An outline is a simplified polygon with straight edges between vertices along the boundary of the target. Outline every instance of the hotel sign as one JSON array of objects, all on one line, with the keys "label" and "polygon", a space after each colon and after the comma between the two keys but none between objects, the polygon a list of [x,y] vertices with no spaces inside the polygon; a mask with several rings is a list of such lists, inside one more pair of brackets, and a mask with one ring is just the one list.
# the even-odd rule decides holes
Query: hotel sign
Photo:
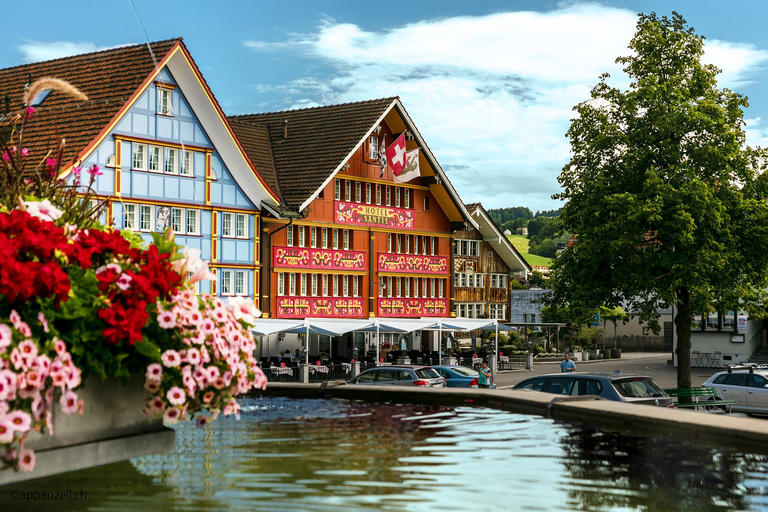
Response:
[{"label": "hotel sign", "polygon": [[343,298],[335,297],[331,298],[307,297],[278,297],[277,304],[277,311],[276,316],[280,318],[330,317],[360,317],[364,315],[363,302],[363,298]]},{"label": "hotel sign", "polygon": [[378,272],[396,272],[425,274],[446,275],[449,273],[447,257],[435,256],[410,255],[386,253],[378,253]]},{"label": "hotel sign", "polygon": [[286,247],[274,247],[273,252],[273,267],[277,268],[296,269],[340,270],[363,271],[367,270],[366,253],[361,251],[348,251]]},{"label": "hotel sign", "polygon": [[385,227],[401,229],[414,229],[414,210],[409,209],[386,207],[339,201],[335,201],[335,223],[350,224],[362,226]]},{"label": "hotel sign", "polygon": [[445,317],[448,311],[448,299],[410,298],[380,298],[377,303],[378,311],[377,316],[384,317]]}]

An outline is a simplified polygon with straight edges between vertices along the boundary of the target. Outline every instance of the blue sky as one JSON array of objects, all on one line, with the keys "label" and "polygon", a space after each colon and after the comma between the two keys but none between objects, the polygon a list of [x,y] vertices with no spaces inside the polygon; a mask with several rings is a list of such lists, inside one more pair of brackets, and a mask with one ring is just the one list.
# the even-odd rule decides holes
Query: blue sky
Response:
[{"label": "blue sky", "polygon": [[[550,196],[560,190],[556,179],[570,152],[565,135],[574,105],[585,99],[601,72],[611,72],[613,85],[626,86],[626,78],[614,62],[617,56],[625,55],[639,12],[669,14],[674,7],[707,40],[705,59],[723,69],[719,84],[748,96],[751,104],[746,112],[748,144],[768,146],[768,1],[605,1],[601,2],[495,1],[470,2],[445,0],[370,2],[349,1],[297,2],[225,1],[220,2],[136,0],[132,1],[150,41],[182,37],[227,115],[289,109],[398,95],[465,202],[481,201],[487,209],[524,205],[535,211],[560,207]],[[129,0],[116,2],[70,0],[66,2],[17,1],[5,8],[0,68],[145,41]]]}]

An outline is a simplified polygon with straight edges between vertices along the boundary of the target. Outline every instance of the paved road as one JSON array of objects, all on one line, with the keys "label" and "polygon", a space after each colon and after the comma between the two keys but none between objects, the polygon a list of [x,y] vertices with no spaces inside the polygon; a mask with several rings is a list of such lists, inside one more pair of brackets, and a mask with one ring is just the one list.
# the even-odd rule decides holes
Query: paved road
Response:
[{"label": "paved road", "polygon": [[[576,363],[576,372],[612,372],[619,369],[624,373],[630,373],[650,376],[663,388],[670,388],[677,387],[677,368],[673,366],[668,366],[667,361],[671,356],[667,353],[659,354],[631,353],[620,359],[614,359]],[[500,372],[495,375],[495,381],[498,387],[506,387],[511,386],[530,376],[559,372],[559,361],[548,363],[534,363],[534,368],[530,371],[522,371]],[[696,386],[700,385],[712,375],[722,369],[716,368],[691,368],[692,385]]]}]

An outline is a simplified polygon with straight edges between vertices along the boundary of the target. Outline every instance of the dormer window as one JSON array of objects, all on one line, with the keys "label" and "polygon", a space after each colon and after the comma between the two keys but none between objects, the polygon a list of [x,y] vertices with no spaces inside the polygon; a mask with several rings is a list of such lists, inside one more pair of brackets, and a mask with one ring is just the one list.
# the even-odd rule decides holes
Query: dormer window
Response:
[{"label": "dormer window", "polygon": [[378,160],[378,136],[371,136],[369,140],[369,160]]},{"label": "dormer window", "polygon": [[157,110],[158,114],[172,116],[172,89],[167,88],[163,87],[158,87],[158,103]]}]

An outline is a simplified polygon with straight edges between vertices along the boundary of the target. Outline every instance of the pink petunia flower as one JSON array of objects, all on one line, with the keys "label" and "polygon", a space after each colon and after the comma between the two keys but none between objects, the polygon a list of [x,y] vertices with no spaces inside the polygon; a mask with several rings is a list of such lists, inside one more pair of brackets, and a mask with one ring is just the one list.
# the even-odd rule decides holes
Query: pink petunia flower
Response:
[{"label": "pink petunia flower", "polygon": [[0,322],[0,352],[4,352],[4,348],[10,345],[12,338],[12,331],[10,327],[6,324]]},{"label": "pink petunia flower", "polygon": [[19,410],[15,410],[5,416],[5,419],[9,421],[14,429],[21,432],[25,432],[29,430],[31,425],[31,417],[27,412]]},{"label": "pink petunia flower", "polygon": [[21,450],[19,454],[18,465],[19,469],[25,472],[30,472],[34,470],[35,465],[36,461],[35,456],[33,451],[29,450]]},{"label": "pink petunia flower", "polygon": [[211,402],[215,396],[215,392],[213,391],[207,391],[203,396],[202,401],[207,404]]},{"label": "pink petunia flower", "polygon": [[54,346],[56,353],[60,355],[65,352],[66,352],[66,345],[63,341],[56,337],[54,337]]},{"label": "pink petunia flower", "polygon": [[16,310],[12,310],[9,316],[11,322],[14,327],[18,329],[19,325],[22,321],[20,316]]},{"label": "pink petunia flower", "polygon": [[160,388],[160,384],[158,381],[146,380],[145,383],[144,388],[148,391],[152,393],[156,393]]},{"label": "pink petunia flower", "polygon": [[36,343],[30,339],[27,339],[19,343],[18,347],[22,355],[22,356],[33,359],[37,357],[38,351]]},{"label": "pink petunia flower", "polygon": [[169,367],[178,367],[181,363],[181,358],[178,352],[174,350],[170,349],[164,352],[161,357],[162,363],[163,361],[164,366]]},{"label": "pink petunia flower", "polygon": [[0,419],[0,444],[12,443],[13,439],[15,430],[9,419],[6,417]]},{"label": "pink petunia flower", "polygon": [[173,424],[178,422],[181,417],[181,410],[177,407],[170,407],[165,410],[163,418],[166,423]]},{"label": "pink petunia flower", "polygon": [[37,217],[43,220],[52,222],[61,217],[63,212],[51,204],[49,200],[47,199],[39,202],[31,201],[24,202],[28,214],[34,217]]},{"label": "pink petunia flower", "polygon": [[200,364],[202,360],[202,358],[199,350],[195,348],[192,348],[187,351],[186,357],[186,361],[191,365],[196,366]]},{"label": "pink petunia flower", "polygon": [[150,408],[154,413],[161,414],[165,411],[165,407],[166,407],[165,403],[161,397],[154,397],[149,404]]},{"label": "pink petunia flower", "polygon": [[209,422],[209,417],[205,415],[199,415],[196,420],[196,424],[197,428],[202,428],[206,426]]},{"label": "pink petunia flower", "polygon": [[78,399],[77,394],[71,391],[66,391],[60,398],[59,402],[61,409],[64,414],[71,414],[77,411],[78,407]]},{"label": "pink petunia flower", "polygon": [[148,365],[146,373],[146,379],[150,381],[160,381],[162,377],[163,371],[161,365],[157,363],[153,363]]},{"label": "pink petunia flower", "polygon": [[163,311],[158,315],[157,320],[160,327],[164,329],[172,329],[177,326],[175,314],[169,311]]},{"label": "pink petunia flower", "polygon": [[183,389],[177,386],[173,386],[166,394],[166,397],[169,403],[176,405],[183,405],[186,401],[186,395]]}]

